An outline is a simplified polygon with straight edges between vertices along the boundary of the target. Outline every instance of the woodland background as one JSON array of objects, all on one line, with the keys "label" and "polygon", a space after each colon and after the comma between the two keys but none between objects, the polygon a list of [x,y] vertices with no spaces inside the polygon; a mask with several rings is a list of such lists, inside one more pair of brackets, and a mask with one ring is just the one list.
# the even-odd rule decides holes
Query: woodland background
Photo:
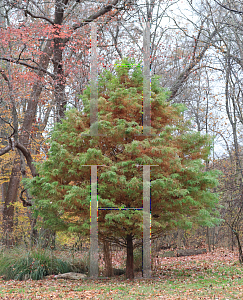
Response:
[{"label": "woodland background", "polygon": [[184,248],[206,248],[210,251],[217,247],[237,248],[241,252],[243,216],[242,184],[243,180],[242,155],[243,96],[242,83],[243,59],[242,18],[243,4],[239,1],[173,1],[130,1],[82,1],[78,0],[24,1],[0,0],[0,33],[1,37],[0,52],[0,184],[1,188],[0,225],[0,241],[2,246],[29,245],[40,244],[44,247],[64,247],[77,248],[88,247],[81,236],[61,234],[36,226],[38,221],[33,213],[31,199],[21,182],[22,178],[35,176],[35,171],[31,166],[32,161],[43,161],[48,157],[48,139],[51,128],[64,117],[65,110],[72,108],[82,109],[82,100],[79,96],[89,81],[90,67],[90,23],[96,21],[98,28],[98,56],[99,72],[106,68],[112,69],[117,58],[132,57],[138,62],[142,60],[143,21],[151,20],[151,74],[160,75],[161,86],[169,90],[171,103],[183,103],[188,107],[184,117],[192,120],[192,130],[210,134],[215,137],[210,160],[205,162],[205,169],[221,169],[220,184],[215,190],[220,196],[220,214],[223,221],[221,225],[213,228],[196,226],[189,230],[178,229],[153,242],[155,249]]}]

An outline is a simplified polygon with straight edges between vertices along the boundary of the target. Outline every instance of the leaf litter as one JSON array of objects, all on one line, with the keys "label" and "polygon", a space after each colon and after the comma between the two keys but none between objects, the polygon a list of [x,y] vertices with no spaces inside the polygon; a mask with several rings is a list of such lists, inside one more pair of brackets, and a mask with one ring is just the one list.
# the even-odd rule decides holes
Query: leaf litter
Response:
[{"label": "leaf litter", "polygon": [[[238,256],[236,252],[232,252],[221,248],[210,253],[202,254],[196,256],[176,257],[165,258],[158,254],[153,261],[153,277],[150,279],[143,279],[141,272],[137,272],[134,280],[132,281],[125,279],[124,275],[118,276],[111,278],[100,278],[96,280],[87,279],[83,280],[75,280],[54,279],[54,276],[49,276],[42,280],[37,281],[31,280],[23,281],[9,280],[11,281],[0,280],[0,299],[81,299],[168,299],[226,299],[239,299],[243,298],[243,278],[242,267],[238,261]],[[121,253],[120,257],[116,256],[115,265],[123,264],[124,260]]]}]

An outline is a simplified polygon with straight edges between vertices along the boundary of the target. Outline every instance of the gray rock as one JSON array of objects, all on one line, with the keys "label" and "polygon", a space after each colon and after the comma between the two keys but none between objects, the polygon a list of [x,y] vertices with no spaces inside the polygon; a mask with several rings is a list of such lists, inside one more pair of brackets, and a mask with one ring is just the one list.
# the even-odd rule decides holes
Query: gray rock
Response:
[{"label": "gray rock", "polygon": [[68,272],[70,273],[59,274],[54,276],[55,279],[64,279],[77,280],[86,278],[88,276],[85,274],[80,273]]},{"label": "gray rock", "polygon": [[203,254],[207,253],[207,250],[205,249],[181,249],[183,250],[178,250],[177,252],[177,256],[180,257],[185,256],[189,256]]},{"label": "gray rock", "polygon": [[119,269],[113,268],[113,274],[116,275],[122,275],[126,273],[125,270],[121,269]]}]

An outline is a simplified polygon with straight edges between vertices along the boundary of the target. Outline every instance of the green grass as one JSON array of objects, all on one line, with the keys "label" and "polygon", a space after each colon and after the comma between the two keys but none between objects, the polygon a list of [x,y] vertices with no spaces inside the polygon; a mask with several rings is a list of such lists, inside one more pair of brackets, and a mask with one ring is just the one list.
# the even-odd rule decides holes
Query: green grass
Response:
[{"label": "green grass", "polygon": [[150,280],[136,280],[132,283],[128,282],[123,283],[118,281],[111,280],[104,283],[100,280],[100,285],[94,284],[88,280],[88,284],[83,283],[82,287],[77,287],[75,291],[85,291],[100,290],[104,292],[96,298],[98,299],[106,299],[108,291],[116,291],[116,293],[112,295],[112,299],[133,299],[137,299],[140,297],[147,297],[153,299],[159,294],[163,295],[167,294],[169,300],[174,298],[172,297],[181,297],[188,294],[189,299],[195,299],[192,297],[214,297],[215,294],[222,295],[223,299],[234,299],[234,294],[239,294],[238,288],[242,289],[242,295],[243,293],[243,278],[237,277],[233,279],[231,278],[243,273],[240,265],[232,266],[223,265],[222,263],[215,263],[212,269],[203,270],[199,271],[200,275],[196,275],[194,269],[184,271],[182,270],[174,270],[167,274],[166,278],[162,279],[159,278]]},{"label": "green grass", "polygon": [[17,299],[19,294],[21,294],[22,299],[36,299],[35,295],[43,295],[43,299],[48,299],[60,297],[60,299],[130,299],[184,299],[188,300],[193,299],[243,299],[243,267],[234,259],[226,261],[214,259],[213,254],[206,259],[200,259],[196,256],[190,260],[167,260],[157,265],[157,269],[153,275],[157,276],[152,279],[135,279],[134,281],[126,280],[123,275],[108,279],[106,278],[100,278],[96,280],[87,279],[78,281],[58,280],[49,279],[48,280],[18,282],[4,281],[0,282],[0,296],[12,297]]}]

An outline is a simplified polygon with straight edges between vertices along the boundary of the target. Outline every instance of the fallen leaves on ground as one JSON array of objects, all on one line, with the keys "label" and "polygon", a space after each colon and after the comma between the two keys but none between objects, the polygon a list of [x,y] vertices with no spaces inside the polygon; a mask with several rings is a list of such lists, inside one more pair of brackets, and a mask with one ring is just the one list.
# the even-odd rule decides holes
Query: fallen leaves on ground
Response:
[{"label": "fallen leaves on ground", "polygon": [[[158,253],[153,262],[153,279],[142,279],[141,273],[137,273],[135,280],[131,281],[124,278],[124,276],[119,276],[109,279],[105,278],[96,280],[89,279],[73,281],[71,280],[55,279],[51,276],[42,280],[36,281],[31,280],[23,281],[8,281],[0,280],[0,299],[80,299],[188,299],[243,299],[243,280],[242,267],[238,262],[238,258],[237,253],[231,252],[224,249],[219,249],[210,253],[194,256],[163,258]],[[120,264],[124,259],[120,258]],[[117,260],[115,266],[119,266]]]}]

